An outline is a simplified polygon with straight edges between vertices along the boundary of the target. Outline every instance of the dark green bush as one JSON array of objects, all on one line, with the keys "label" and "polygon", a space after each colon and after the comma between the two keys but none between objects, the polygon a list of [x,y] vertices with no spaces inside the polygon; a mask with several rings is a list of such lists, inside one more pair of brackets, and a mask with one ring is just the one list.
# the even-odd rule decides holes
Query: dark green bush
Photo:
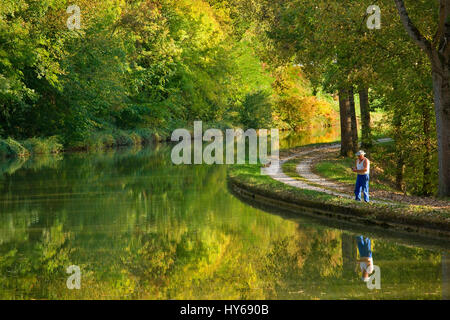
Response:
[{"label": "dark green bush", "polygon": [[149,143],[153,142],[157,138],[155,134],[151,129],[147,128],[142,128],[144,129],[138,129],[133,131],[140,136],[142,141],[142,143]]},{"label": "dark green bush", "polygon": [[116,146],[124,146],[133,145],[134,143],[134,142],[131,136],[126,132],[122,130],[117,130],[113,132],[113,136],[115,141]]}]

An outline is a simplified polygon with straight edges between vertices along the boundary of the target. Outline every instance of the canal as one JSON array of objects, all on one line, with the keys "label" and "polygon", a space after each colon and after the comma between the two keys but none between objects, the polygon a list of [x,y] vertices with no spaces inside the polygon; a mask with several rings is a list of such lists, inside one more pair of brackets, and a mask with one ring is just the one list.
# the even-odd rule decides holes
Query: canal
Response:
[{"label": "canal", "polygon": [[[139,148],[128,148],[87,154],[77,153],[2,162],[0,166],[0,299],[7,299],[449,299],[450,252],[438,243],[422,243],[416,239],[400,238],[363,228],[355,229],[323,222],[306,217],[284,215],[242,201],[229,192],[226,181],[226,166],[189,165],[175,166],[170,161],[171,145],[162,144]],[[370,290],[355,271],[357,252],[355,237],[361,234],[371,239],[374,264],[379,267],[381,288]],[[336,133],[325,132],[314,137],[309,135],[285,136],[280,147],[337,140]],[[66,268],[72,265],[80,267],[81,289],[68,289]]]}]

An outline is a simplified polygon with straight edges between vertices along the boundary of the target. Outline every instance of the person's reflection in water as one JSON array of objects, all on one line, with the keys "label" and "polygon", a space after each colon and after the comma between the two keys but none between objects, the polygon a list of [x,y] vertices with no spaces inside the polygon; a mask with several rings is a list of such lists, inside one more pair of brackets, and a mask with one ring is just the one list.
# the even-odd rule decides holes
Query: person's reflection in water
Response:
[{"label": "person's reflection in water", "polygon": [[361,278],[364,282],[368,282],[370,274],[374,271],[372,253],[371,246],[371,242],[369,238],[365,238],[361,235],[356,237],[358,249],[360,257],[357,261],[356,272],[359,266],[362,274],[362,278]]}]

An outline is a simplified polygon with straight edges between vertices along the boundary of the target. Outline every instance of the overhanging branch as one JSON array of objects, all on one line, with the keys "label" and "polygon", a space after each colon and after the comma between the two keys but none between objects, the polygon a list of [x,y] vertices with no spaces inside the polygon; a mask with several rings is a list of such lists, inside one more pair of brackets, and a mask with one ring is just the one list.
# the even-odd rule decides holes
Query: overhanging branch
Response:
[{"label": "overhanging branch", "polygon": [[413,23],[410,18],[408,14],[403,0],[394,0],[396,4],[401,20],[406,30],[410,36],[422,50],[424,50],[431,59],[434,59],[433,48],[431,43],[424,37]]},{"label": "overhanging branch", "polygon": [[440,0],[439,22],[437,31],[434,37],[433,38],[432,47],[435,48],[439,43],[440,42],[444,32],[445,24],[447,17],[447,10],[448,2],[444,0]]}]

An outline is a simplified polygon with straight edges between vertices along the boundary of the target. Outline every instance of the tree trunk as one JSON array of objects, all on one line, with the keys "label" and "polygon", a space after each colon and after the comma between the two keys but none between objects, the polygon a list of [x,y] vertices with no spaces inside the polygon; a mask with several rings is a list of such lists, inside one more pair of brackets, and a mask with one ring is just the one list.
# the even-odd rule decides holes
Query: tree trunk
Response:
[{"label": "tree trunk", "polygon": [[439,196],[450,196],[450,82],[449,84],[450,76],[450,72],[448,64],[444,64],[444,68],[433,66],[433,77],[434,99],[436,122],[439,162]]},{"label": "tree trunk", "polygon": [[368,88],[362,88],[359,92],[360,103],[361,121],[362,132],[361,147],[364,148],[370,148],[373,144],[371,132],[371,123],[370,110],[369,103]]},{"label": "tree trunk", "polygon": [[396,4],[403,26],[410,36],[422,50],[426,53],[430,60],[432,67],[432,72],[435,112],[439,162],[439,196],[450,196],[450,81],[450,72],[449,68],[450,60],[450,25],[449,21],[450,15],[450,0],[441,0],[439,7],[438,30],[432,39],[428,39],[422,35],[409,16],[403,0],[393,0]]},{"label": "tree trunk", "polygon": [[404,191],[404,186],[403,182],[405,166],[405,156],[403,151],[403,147],[401,142],[402,140],[402,116],[401,111],[396,108],[394,110],[394,117],[393,121],[394,127],[394,137],[396,149],[397,150],[395,162],[396,160],[395,186],[399,190]]},{"label": "tree trunk", "polygon": [[403,192],[405,192],[405,188],[403,182],[405,168],[405,164],[404,157],[403,153],[399,153],[398,156],[397,160],[396,175],[395,184],[397,189]]},{"label": "tree trunk", "polygon": [[352,151],[356,153],[357,152],[359,147],[358,142],[358,132],[356,115],[355,104],[353,88],[350,88],[348,92],[349,99],[350,105],[351,126],[352,140]]},{"label": "tree trunk", "polygon": [[428,105],[423,105],[423,124],[424,144],[423,167],[423,175],[422,188],[421,193],[426,196],[430,196],[432,193],[432,183],[431,168],[432,156],[431,152],[432,148],[431,131],[431,114]]},{"label": "tree trunk", "polygon": [[341,149],[340,154],[343,156],[352,156],[353,146],[351,124],[351,119],[350,102],[348,94],[348,90],[341,89],[339,92],[339,103],[340,113],[341,135]]}]

